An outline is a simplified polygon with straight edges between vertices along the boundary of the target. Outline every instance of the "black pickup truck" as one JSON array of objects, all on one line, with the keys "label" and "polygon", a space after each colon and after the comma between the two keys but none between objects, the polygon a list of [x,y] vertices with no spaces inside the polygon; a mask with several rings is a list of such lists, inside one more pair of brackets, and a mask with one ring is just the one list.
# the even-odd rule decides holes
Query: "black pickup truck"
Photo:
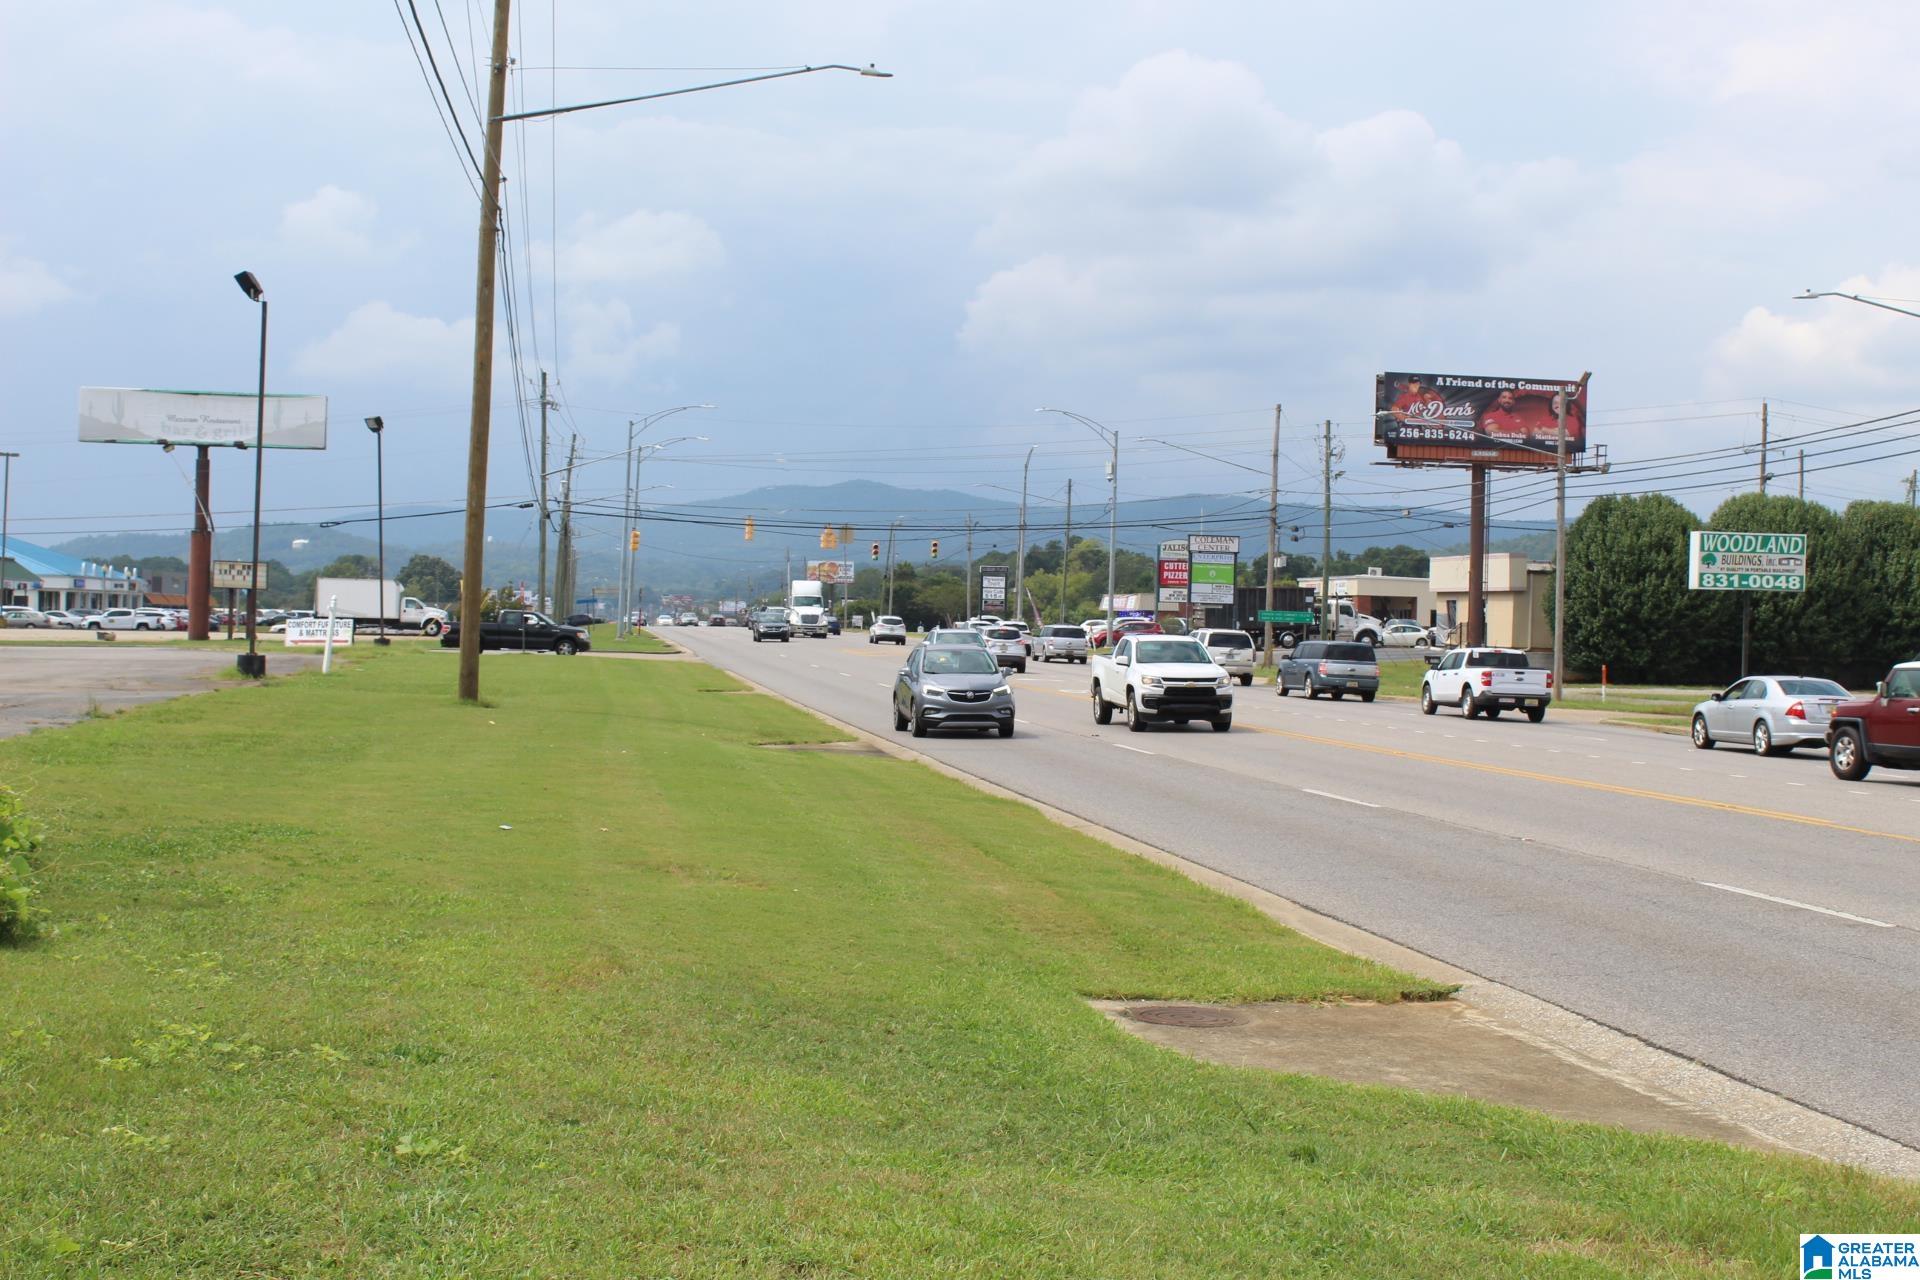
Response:
[{"label": "black pickup truck", "polygon": [[[482,622],[480,644],[481,650],[540,651],[550,650],[560,655],[570,655],[591,649],[589,635],[583,628],[556,623],[537,611],[508,609],[502,610],[494,620]],[[461,640],[457,615],[447,626],[440,638],[442,647],[457,648]]]}]

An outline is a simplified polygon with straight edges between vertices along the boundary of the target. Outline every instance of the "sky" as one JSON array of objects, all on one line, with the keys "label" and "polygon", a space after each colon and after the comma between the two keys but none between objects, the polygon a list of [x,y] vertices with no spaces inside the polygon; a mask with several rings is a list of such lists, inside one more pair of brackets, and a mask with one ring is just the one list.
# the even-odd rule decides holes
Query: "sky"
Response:
[{"label": "sky", "polygon": [[[1457,476],[1386,467],[1369,429],[1374,373],[1391,369],[1562,379],[1592,370],[1592,439],[1607,446],[1615,473],[1576,480],[1573,495],[1666,487],[1703,514],[1757,477],[1755,455],[1682,456],[1757,443],[1762,400],[1778,439],[1920,407],[1920,320],[1842,300],[1794,301],[1805,287],[1867,294],[1920,310],[1911,210],[1920,205],[1920,103],[1907,86],[1920,9],[1909,3],[1605,4],[972,3],[849,0],[833,5],[528,0],[513,10],[510,110],[595,101],[828,62],[877,65],[891,80],[830,71],[508,126],[503,153],[512,323],[497,341],[489,496],[504,503],[530,494],[540,369],[553,385],[554,468],[575,432],[588,459],[623,450],[629,419],[682,404],[712,403],[657,424],[649,440],[697,433],[646,463],[650,500],[674,504],[723,498],[763,484],[866,479],[1008,497],[1030,446],[1033,499],[1104,488],[1105,446],[1086,428],[1036,406],[1065,406],[1120,431],[1122,498],[1260,489],[1276,404],[1283,404],[1281,486],[1318,496],[1320,422],[1335,423],[1338,503],[1460,508]],[[0,12],[0,329],[11,391],[0,448],[14,451],[12,529],[41,543],[92,531],[184,527],[191,510],[187,453],[75,441],[80,385],[252,390],[259,314],[231,278],[252,269],[272,300],[268,388],[330,398],[330,448],[267,457],[267,518],[307,521],[371,506],[375,464],[363,417],[384,417],[389,504],[455,505],[465,492],[478,184],[437,109],[408,9],[415,8],[473,151],[489,18],[478,0],[372,0],[311,6],[69,0]],[[1806,440],[1809,498],[1901,498],[1920,426]],[[216,451],[215,521],[244,523],[251,499],[251,458]],[[1550,490],[1518,478],[1495,484],[1495,517],[1551,518]],[[577,472],[583,498],[613,493],[622,468],[609,460]],[[1799,482],[1792,456],[1774,461],[1776,490]]]}]

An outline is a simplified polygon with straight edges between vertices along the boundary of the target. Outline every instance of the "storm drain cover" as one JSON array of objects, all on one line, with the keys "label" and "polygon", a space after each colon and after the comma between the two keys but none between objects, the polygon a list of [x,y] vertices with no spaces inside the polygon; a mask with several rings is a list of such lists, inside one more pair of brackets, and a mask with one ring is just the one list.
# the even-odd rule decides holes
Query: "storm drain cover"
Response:
[{"label": "storm drain cover", "polygon": [[1219,1007],[1188,1005],[1156,1005],[1127,1008],[1127,1016],[1136,1021],[1167,1026],[1191,1028],[1213,1028],[1239,1025],[1245,1021],[1244,1016],[1233,1010]]}]

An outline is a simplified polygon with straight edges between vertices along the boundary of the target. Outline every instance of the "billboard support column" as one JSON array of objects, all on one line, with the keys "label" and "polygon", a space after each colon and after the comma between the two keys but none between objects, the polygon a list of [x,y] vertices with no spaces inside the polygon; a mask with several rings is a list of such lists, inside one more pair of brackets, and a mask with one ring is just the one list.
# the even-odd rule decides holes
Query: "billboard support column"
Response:
[{"label": "billboard support column", "polygon": [[1556,399],[1556,522],[1553,643],[1554,647],[1552,670],[1554,684],[1553,699],[1558,701],[1564,698],[1564,633],[1566,554],[1566,482],[1568,459],[1567,414],[1570,401],[1583,396],[1592,372],[1588,371],[1582,374],[1571,394],[1564,387]]},{"label": "billboard support column", "polygon": [[1487,552],[1487,466],[1478,463],[1471,465],[1470,536],[1467,615],[1464,641],[1468,648],[1485,644],[1484,623],[1485,563]]},{"label": "billboard support column", "polygon": [[188,589],[189,640],[207,640],[210,632],[210,610],[212,530],[210,515],[210,471],[209,446],[196,446],[194,526],[190,539]]}]

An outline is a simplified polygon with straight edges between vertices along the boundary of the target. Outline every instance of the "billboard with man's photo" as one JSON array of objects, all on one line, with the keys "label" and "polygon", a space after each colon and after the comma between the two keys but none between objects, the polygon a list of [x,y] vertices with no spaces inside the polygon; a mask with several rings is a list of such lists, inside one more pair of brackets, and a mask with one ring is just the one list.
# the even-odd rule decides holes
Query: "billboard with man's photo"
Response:
[{"label": "billboard with man's photo", "polygon": [[1552,463],[1556,454],[1561,402],[1566,397],[1567,454],[1576,455],[1586,448],[1587,390],[1576,381],[1439,374],[1433,375],[1388,372],[1376,377],[1375,440],[1388,448],[1390,455],[1435,459],[1476,457],[1496,452],[1504,463],[1537,455],[1543,464]]}]

